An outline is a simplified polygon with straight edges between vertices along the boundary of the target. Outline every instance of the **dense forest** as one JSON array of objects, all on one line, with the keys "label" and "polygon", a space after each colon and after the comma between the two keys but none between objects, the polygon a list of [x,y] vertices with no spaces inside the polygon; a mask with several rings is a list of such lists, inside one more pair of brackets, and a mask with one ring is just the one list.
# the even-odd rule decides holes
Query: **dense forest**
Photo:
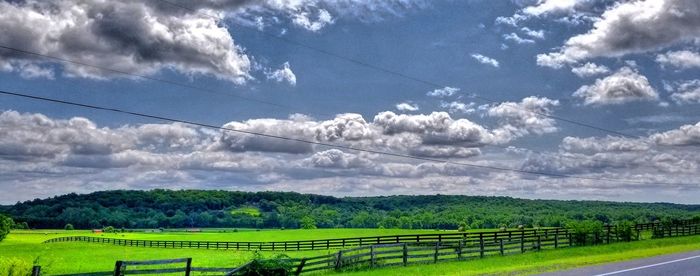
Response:
[{"label": "dense forest", "polygon": [[98,192],[87,194],[69,194],[46,199],[38,199],[0,207],[0,212],[10,216],[19,224],[25,222],[32,228],[61,228],[70,223],[77,229],[99,228],[109,226],[128,228],[236,227],[245,228],[328,228],[341,227],[364,228],[397,228],[430,229],[485,228],[527,226],[562,226],[570,221],[597,220],[607,224],[623,220],[646,222],[667,218],[688,218],[700,215],[700,205],[685,205],[665,203],[627,203],[596,201],[529,200],[504,197],[442,195],[420,196],[358,197],[345,198],[284,192],[246,192],[187,190],[168,190],[134,191],[119,190]]}]

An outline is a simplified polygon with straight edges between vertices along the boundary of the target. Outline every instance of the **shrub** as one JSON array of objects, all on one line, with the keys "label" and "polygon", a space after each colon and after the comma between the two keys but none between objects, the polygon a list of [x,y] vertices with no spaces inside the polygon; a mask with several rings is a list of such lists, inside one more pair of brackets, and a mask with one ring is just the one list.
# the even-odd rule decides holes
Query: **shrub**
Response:
[{"label": "shrub", "polygon": [[22,276],[31,275],[32,263],[18,258],[4,258],[0,257],[0,275],[7,276]]},{"label": "shrub", "polygon": [[104,233],[115,233],[116,231],[116,229],[112,226],[106,226],[108,227],[104,227],[103,230]]},{"label": "shrub", "polygon": [[598,221],[587,220],[585,221],[575,221],[567,223],[567,227],[572,233],[572,237],[576,245],[585,245],[589,241],[594,244],[598,242],[600,237],[603,232],[603,226],[602,222]]},{"label": "shrub", "polygon": [[470,229],[467,223],[466,222],[462,222],[459,224],[458,231],[461,232],[465,232]]},{"label": "shrub", "polygon": [[629,221],[622,221],[615,224],[614,229],[615,233],[616,233],[619,240],[626,241],[631,241],[634,237],[636,240],[636,232],[635,225],[633,222]]},{"label": "shrub", "polygon": [[302,218],[300,222],[301,228],[306,229],[317,229],[316,222],[313,218],[309,216],[306,216]]},{"label": "shrub", "polygon": [[74,226],[73,225],[69,223],[70,224],[67,224],[64,226],[64,230],[75,230]]},{"label": "shrub", "polygon": [[247,265],[237,273],[234,275],[257,276],[283,276],[290,275],[292,270],[295,268],[293,261],[286,255],[282,254],[274,256],[273,258],[267,259],[263,259],[261,255],[257,251],[253,260]]},{"label": "shrub", "polygon": [[17,222],[19,223],[15,223],[13,227],[15,229],[28,230],[29,228],[28,223],[26,222]]},{"label": "shrub", "polygon": [[14,223],[12,219],[6,216],[0,214],[0,241],[2,241],[9,233],[14,225]]}]

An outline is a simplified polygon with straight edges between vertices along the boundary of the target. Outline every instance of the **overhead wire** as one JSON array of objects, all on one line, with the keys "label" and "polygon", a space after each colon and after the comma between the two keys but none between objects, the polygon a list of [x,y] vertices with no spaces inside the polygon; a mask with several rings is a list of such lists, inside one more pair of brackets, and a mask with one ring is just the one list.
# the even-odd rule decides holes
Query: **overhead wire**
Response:
[{"label": "overhead wire", "polygon": [[347,150],[415,160],[463,166],[481,169],[510,172],[555,178],[567,178],[584,180],[605,181],[619,183],[642,184],[686,185],[682,183],[664,183],[654,182],[654,183],[611,178],[592,177],[535,171],[520,169],[477,164],[434,158],[363,148],[352,146],[335,144],[271,134],[239,129],[223,126],[219,126],[193,121],[143,113],[115,108],[75,102],[15,92],[0,90],[1,95],[11,96],[60,104],[129,115],[144,118],[190,125],[205,128],[223,131],[281,140]]}]

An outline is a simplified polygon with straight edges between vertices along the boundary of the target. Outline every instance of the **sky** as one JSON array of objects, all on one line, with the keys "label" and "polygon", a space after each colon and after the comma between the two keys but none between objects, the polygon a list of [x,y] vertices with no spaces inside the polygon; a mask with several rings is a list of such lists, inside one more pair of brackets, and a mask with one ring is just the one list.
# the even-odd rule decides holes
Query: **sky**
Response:
[{"label": "sky", "polygon": [[[700,2],[693,0],[501,0],[430,1],[418,0],[206,0],[202,1],[164,0],[107,1],[103,0],[0,0],[0,90],[129,111],[218,127],[210,128],[0,94],[0,205],[63,194],[115,189],[216,189],[250,191],[288,191],[343,196],[366,196],[407,194],[454,194],[507,196],[527,198],[700,203]],[[296,139],[286,140],[247,134],[242,131]]]}]

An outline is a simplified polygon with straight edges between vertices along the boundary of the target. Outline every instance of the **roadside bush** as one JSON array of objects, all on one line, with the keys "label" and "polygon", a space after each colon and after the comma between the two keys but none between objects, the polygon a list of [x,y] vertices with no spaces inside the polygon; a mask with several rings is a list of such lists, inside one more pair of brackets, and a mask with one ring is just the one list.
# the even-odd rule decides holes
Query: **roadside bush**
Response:
[{"label": "roadside bush", "polygon": [[32,266],[34,266],[30,262],[17,258],[0,258],[0,275],[5,276],[22,276],[31,275]]},{"label": "roadside bush", "polygon": [[583,221],[573,221],[566,224],[567,228],[572,232],[572,236],[574,244],[579,245],[585,245],[589,242],[594,244],[598,243],[603,232],[603,226],[602,222],[598,221],[588,220]]},{"label": "roadside bush", "polygon": [[66,224],[64,227],[64,230],[73,230],[75,229],[73,225],[69,223],[70,224]]},{"label": "roadside bush", "polygon": [[618,239],[624,241],[631,241],[632,239],[636,239],[637,235],[634,222],[629,221],[623,221],[616,223],[614,226],[614,230],[617,235]]},{"label": "roadside bush", "polygon": [[286,255],[282,254],[277,255],[272,258],[264,259],[262,257],[257,251],[253,260],[249,264],[234,275],[253,276],[284,276],[291,275],[292,270],[295,268],[293,261]]},{"label": "roadside bush", "polygon": [[14,225],[14,223],[12,219],[6,216],[0,214],[0,241],[2,241],[9,233]]}]

